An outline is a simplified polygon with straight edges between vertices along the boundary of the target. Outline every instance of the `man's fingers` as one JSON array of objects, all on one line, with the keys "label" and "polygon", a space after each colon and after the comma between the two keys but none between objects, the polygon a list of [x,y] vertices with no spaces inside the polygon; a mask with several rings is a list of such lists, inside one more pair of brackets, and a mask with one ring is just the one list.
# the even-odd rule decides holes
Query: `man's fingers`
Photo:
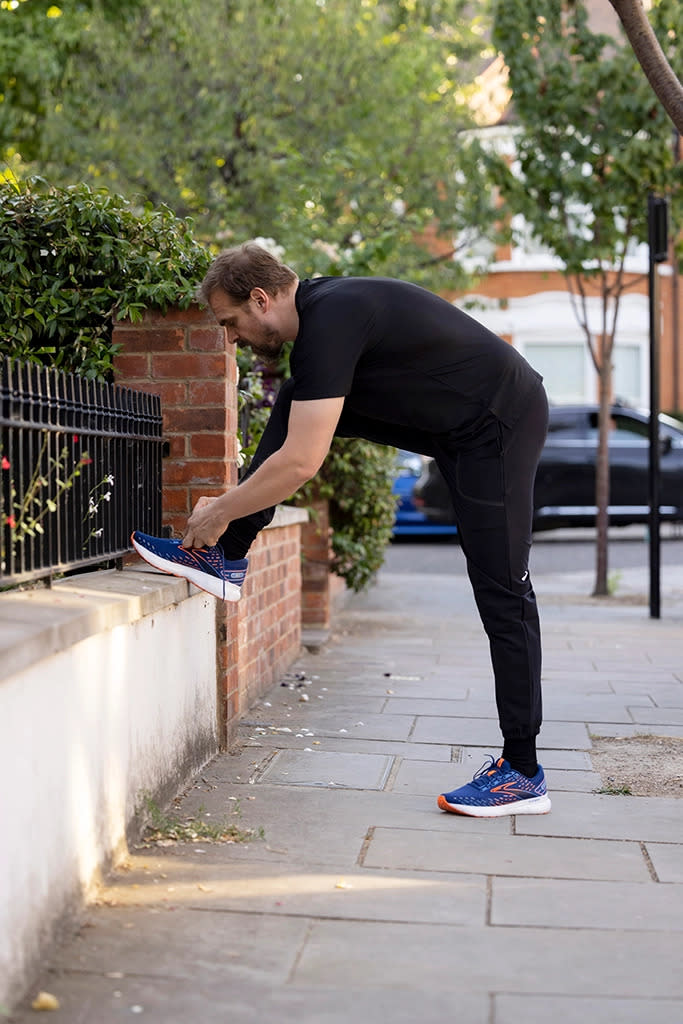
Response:
[{"label": "man's fingers", "polygon": [[201,496],[197,501],[195,507],[195,511],[200,510],[204,508],[216,500],[216,497]]}]

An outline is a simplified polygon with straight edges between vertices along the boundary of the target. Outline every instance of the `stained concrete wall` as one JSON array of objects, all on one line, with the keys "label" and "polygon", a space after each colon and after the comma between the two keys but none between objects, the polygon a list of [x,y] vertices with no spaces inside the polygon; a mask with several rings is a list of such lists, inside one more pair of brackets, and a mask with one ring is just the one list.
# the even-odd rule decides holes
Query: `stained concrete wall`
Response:
[{"label": "stained concrete wall", "polygon": [[162,805],[218,748],[218,721],[215,601],[179,580],[129,568],[123,572],[99,572],[72,578],[45,590],[0,595],[0,824],[0,1008],[23,990],[60,929],[78,912],[101,871],[126,850],[126,831],[135,833],[147,793]]}]

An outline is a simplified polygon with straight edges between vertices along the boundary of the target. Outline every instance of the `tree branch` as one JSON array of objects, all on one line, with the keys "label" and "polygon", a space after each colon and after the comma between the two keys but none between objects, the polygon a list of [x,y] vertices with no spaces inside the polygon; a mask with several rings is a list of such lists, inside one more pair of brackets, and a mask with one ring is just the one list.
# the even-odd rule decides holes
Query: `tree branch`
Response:
[{"label": "tree branch", "polygon": [[649,22],[641,0],[609,0],[619,17],[637,59],[656,95],[678,131],[683,134],[683,85],[678,79],[670,65]]}]

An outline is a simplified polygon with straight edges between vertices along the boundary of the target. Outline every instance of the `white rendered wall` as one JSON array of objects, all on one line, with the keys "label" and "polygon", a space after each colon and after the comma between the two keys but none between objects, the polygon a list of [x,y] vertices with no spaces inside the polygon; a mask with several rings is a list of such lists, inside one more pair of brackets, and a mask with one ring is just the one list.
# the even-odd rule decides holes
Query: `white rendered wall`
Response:
[{"label": "white rendered wall", "polygon": [[[89,636],[4,678],[3,670],[12,664],[9,652],[0,667],[0,1005],[9,1003],[29,981],[40,956],[45,952],[56,928],[78,908],[100,869],[125,850],[126,829],[147,795],[170,795],[217,750],[215,600],[195,591],[193,596]],[[5,630],[22,611],[21,605],[3,603],[10,595],[1,595],[0,623]],[[35,642],[50,647],[43,621],[47,613],[45,600],[22,608],[41,620],[42,635]],[[71,608],[80,596],[87,605],[89,596],[71,592],[67,602]],[[94,598],[100,617],[104,617],[101,594]],[[122,618],[120,609],[109,616],[112,622]]]}]

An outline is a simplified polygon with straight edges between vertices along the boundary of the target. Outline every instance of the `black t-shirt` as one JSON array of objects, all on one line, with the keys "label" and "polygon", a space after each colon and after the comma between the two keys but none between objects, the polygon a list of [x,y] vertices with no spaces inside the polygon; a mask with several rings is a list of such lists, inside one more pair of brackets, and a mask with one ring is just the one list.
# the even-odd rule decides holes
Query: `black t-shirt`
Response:
[{"label": "black t-shirt", "polygon": [[295,401],[345,396],[343,419],[379,422],[387,427],[379,433],[391,440],[393,424],[401,447],[407,430],[456,440],[471,435],[491,414],[510,427],[527,407],[529,397],[540,385],[541,378],[512,346],[447,301],[416,285],[386,278],[319,278],[300,282],[295,297],[301,325],[290,358]]}]

